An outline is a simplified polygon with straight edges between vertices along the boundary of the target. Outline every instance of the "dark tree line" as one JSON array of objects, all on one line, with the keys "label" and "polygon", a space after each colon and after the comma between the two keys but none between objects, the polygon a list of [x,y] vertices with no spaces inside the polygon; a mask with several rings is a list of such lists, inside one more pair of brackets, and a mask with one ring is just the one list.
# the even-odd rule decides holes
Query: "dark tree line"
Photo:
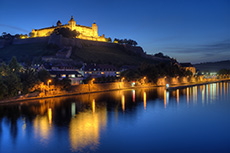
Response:
[{"label": "dark tree line", "polygon": [[73,31],[68,28],[56,28],[53,32],[53,34],[62,35],[63,37],[70,38],[75,38],[81,34],[75,30],[73,30]]},{"label": "dark tree line", "polygon": [[230,69],[222,69],[218,71],[218,74],[221,75],[225,75],[230,74]]},{"label": "dark tree line", "polygon": [[143,78],[143,77],[147,77],[148,79],[148,81],[156,83],[156,82],[158,78],[167,76],[169,77],[184,76],[188,76],[192,75],[192,72],[188,71],[186,71],[183,69],[174,64],[170,63],[161,63],[157,65],[144,63],[137,68],[138,69],[127,70],[121,73],[121,77],[125,77],[127,81],[138,80],[139,80]]},{"label": "dark tree line", "polygon": [[131,39],[126,40],[128,39],[119,39],[115,38],[114,41],[115,42],[117,42],[119,44],[124,44],[128,45],[135,46],[138,44],[137,42]]},{"label": "dark tree line", "polygon": [[[33,92],[33,88],[35,85],[39,85],[42,81],[46,84],[49,79],[51,79],[49,72],[45,70],[42,70],[38,71],[30,67],[24,68],[18,63],[16,58],[14,56],[9,63],[8,65],[4,63],[4,62],[0,64],[0,99],[12,97],[16,96],[20,94],[26,94],[30,92]],[[62,80],[58,80],[57,78],[53,80],[51,84],[58,86],[62,89],[65,90],[71,87],[71,80],[67,78]]]}]

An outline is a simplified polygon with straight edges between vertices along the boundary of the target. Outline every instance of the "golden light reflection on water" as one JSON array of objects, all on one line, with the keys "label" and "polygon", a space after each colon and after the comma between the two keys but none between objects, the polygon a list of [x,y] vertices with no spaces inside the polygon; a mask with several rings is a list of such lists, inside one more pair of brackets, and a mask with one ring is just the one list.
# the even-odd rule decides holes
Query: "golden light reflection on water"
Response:
[{"label": "golden light reflection on water", "polygon": [[[178,107],[180,102],[180,107],[184,105],[186,106],[186,99],[188,106],[201,103],[204,106],[208,104],[212,104],[212,101],[218,102],[219,96],[223,92],[224,95],[228,94],[229,82],[224,83],[220,82],[220,83],[209,84],[205,85],[189,87],[172,91],[168,91],[161,87],[159,88],[149,89],[154,91],[150,93],[147,89],[118,91],[106,93],[109,97],[113,99],[115,104],[113,104],[114,109],[114,117],[118,122],[120,115],[119,117],[119,113],[124,112],[130,108],[136,107],[136,103],[140,103],[142,108],[147,109],[147,102],[150,107],[152,102],[147,100],[147,92],[148,94],[148,100],[154,99],[156,97],[161,99],[161,107],[167,109],[176,105],[176,103]],[[85,148],[89,148],[92,150],[96,149],[100,142],[100,133],[107,123],[107,109],[106,105],[100,105],[104,99],[102,97],[106,95],[105,94],[94,94],[79,96],[79,103],[70,101],[70,103],[68,106],[68,110],[65,110],[64,117],[70,117],[69,130],[69,138],[72,151],[80,151]],[[31,110],[38,114],[33,122],[35,137],[41,139],[42,142],[47,142],[51,136],[52,132],[52,127],[57,120],[57,111],[55,110],[59,104],[61,109],[60,101],[52,100],[47,100],[45,101],[40,101],[39,107],[32,106]],[[22,125],[25,132],[26,127],[26,124]],[[170,97],[174,97],[173,100],[169,99],[169,94],[170,92]],[[164,98],[164,107],[162,103]]]},{"label": "golden light reflection on water", "polygon": [[226,87],[225,82],[223,83],[224,89],[224,95],[225,97],[225,93]]},{"label": "golden light reflection on water", "polygon": [[164,107],[167,108],[167,105],[169,101],[169,92],[166,90],[164,90]]},{"label": "golden light reflection on water", "polygon": [[227,87],[227,98],[228,96],[228,90],[229,86],[228,82],[226,83]]},{"label": "golden light reflection on water", "polygon": [[217,83],[217,100],[219,100],[219,83]]},{"label": "golden light reflection on water", "polygon": [[92,114],[92,113],[90,110],[85,112],[81,112],[74,117],[76,118],[72,118],[69,125],[69,137],[71,145],[72,151],[80,151],[85,148],[88,147],[92,150],[96,149],[99,144],[99,141],[100,129],[106,128],[105,127],[107,123],[107,112],[106,108],[101,108],[103,109],[98,109],[96,112]]},{"label": "golden light reflection on water", "polygon": [[167,94],[166,96],[167,93],[166,92],[168,91],[164,90],[164,106],[166,109],[167,105]]},{"label": "golden light reflection on water", "polygon": [[123,95],[122,94],[121,99],[122,109],[124,113],[125,111],[125,96]]},{"label": "golden light reflection on water", "polygon": [[189,87],[187,87],[187,104],[189,104]]},{"label": "golden light reflection on water", "polygon": [[95,99],[93,99],[92,104],[92,111],[94,115],[95,112]]},{"label": "golden light reflection on water", "polygon": [[35,136],[37,139],[37,137],[41,137],[41,141],[43,142],[47,142],[48,138],[49,140],[49,136],[51,133],[51,126],[49,125],[49,121],[47,117],[48,116],[37,116],[34,120],[33,124]]},{"label": "golden light reflection on water", "polygon": [[50,107],[48,110],[48,117],[49,123],[51,126],[52,122],[52,109]]},{"label": "golden light reflection on water", "polygon": [[144,92],[143,95],[144,108],[146,111],[146,92]]},{"label": "golden light reflection on water", "polygon": [[221,95],[220,96],[222,97],[222,82],[220,82],[220,93]]},{"label": "golden light reflection on water", "polygon": [[134,103],[135,101],[135,90],[132,90],[132,97]]},{"label": "golden light reflection on water", "polygon": [[202,102],[204,105],[205,101],[205,85],[203,85],[202,96]]},{"label": "golden light reflection on water", "polygon": [[179,89],[177,89],[177,103],[179,106]]}]

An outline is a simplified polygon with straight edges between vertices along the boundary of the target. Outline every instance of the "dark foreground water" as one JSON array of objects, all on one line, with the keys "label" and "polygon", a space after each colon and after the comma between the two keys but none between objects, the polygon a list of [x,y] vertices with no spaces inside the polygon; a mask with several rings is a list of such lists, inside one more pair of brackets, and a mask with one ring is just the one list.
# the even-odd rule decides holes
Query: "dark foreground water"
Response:
[{"label": "dark foreground water", "polygon": [[173,91],[167,92],[162,88],[132,90],[120,91],[83,95],[19,103],[4,105],[0,105],[0,153],[18,153],[29,152],[33,153],[82,152],[104,152],[108,153],[113,152],[184,152],[215,152],[219,153],[226,152],[230,152],[230,113],[229,88],[230,82],[225,82],[191,87]]}]

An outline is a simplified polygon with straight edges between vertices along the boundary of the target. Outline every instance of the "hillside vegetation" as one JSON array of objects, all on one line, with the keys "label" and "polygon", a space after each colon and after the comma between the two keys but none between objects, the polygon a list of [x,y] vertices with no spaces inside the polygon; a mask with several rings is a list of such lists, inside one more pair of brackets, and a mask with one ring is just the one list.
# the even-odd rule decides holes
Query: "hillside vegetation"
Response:
[{"label": "hillside vegetation", "polygon": [[142,63],[149,63],[156,64],[160,62],[166,62],[163,60],[155,60],[143,57],[140,56],[140,55],[133,52],[129,50],[122,46],[111,47],[109,46],[84,46],[81,48],[73,48],[73,50],[71,58],[75,59],[79,59],[85,62],[92,63],[92,62],[97,63],[102,63],[111,64],[119,66],[124,65],[139,65]]},{"label": "hillside vegetation", "polygon": [[58,48],[51,46],[53,45],[49,45],[46,43],[30,43],[28,44],[24,44],[10,45],[3,48],[0,48],[0,59],[2,59],[4,61],[8,62],[13,56],[17,57],[17,58],[19,62],[23,62],[28,60],[32,61],[34,58],[43,57],[41,56],[55,55],[55,54],[58,49]]},{"label": "hillside vegetation", "polygon": [[[89,63],[95,63],[112,64],[117,66],[128,65],[139,65],[143,63],[155,64],[163,62],[168,62],[171,60],[167,59],[159,58],[152,59],[144,57],[137,53],[135,53],[128,48],[127,48],[122,45],[113,45],[109,46],[105,45],[90,45],[82,44],[82,48],[74,47],[73,48],[71,57],[72,59]],[[21,44],[5,46],[5,47],[0,49],[0,59],[6,62],[10,62],[9,61],[13,56],[17,57],[18,62],[28,62],[26,63],[32,62],[32,61],[42,57],[43,56],[54,56],[59,49],[56,45],[52,45],[44,42],[42,43],[35,43]]]}]

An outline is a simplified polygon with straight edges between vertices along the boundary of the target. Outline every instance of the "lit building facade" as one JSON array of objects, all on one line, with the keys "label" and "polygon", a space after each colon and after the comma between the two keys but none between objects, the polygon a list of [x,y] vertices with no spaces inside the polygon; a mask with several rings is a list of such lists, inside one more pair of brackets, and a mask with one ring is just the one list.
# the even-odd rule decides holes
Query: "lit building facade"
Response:
[{"label": "lit building facade", "polygon": [[88,64],[83,67],[83,72],[84,78],[86,78],[90,76],[94,78],[103,77],[120,77],[120,73],[119,69],[112,65],[104,64]]},{"label": "lit building facade", "polygon": [[103,34],[103,36],[99,36],[98,33],[98,28],[95,22],[94,24],[93,22],[92,27],[84,26],[76,24],[76,22],[73,18],[73,16],[71,16],[71,19],[70,19],[68,24],[61,25],[63,24],[59,21],[61,20],[58,21],[56,26],[49,27],[40,29],[33,29],[31,33],[30,34],[31,37],[43,37],[50,36],[55,29],[58,28],[68,28],[72,30],[72,31],[77,30],[75,31],[79,32],[79,36],[76,37],[76,38],[88,40],[99,41],[105,42],[106,40],[106,39]]}]

